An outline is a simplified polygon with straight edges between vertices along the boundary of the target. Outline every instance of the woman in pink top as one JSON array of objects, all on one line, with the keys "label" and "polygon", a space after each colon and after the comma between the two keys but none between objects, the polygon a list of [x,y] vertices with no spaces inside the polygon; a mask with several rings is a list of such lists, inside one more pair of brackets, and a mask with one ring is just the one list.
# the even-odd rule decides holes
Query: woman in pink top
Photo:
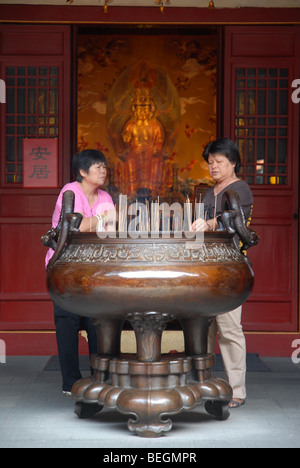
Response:
[{"label": "woman in pink top", "polygon": [[[99,220],[98,215],[103,215],[110,209],[114,209],[114,204],[110,195],[99,188],[105,183],[107,171],[107,160],[101,151],[87,149],[75,155],[73,162],[73,170],[76,181],[65,185],[62,189],[57,200],[52,219],[52,227],[56,227],[59,221],[62,205],[62,197],[64,192],[71,189],[75,195],[75,199],[74,212],[81,213],[83,217],[80,227],[80,232],[96,231],[97,224]],[[78,380],[82,378],[79,367],[78,350],[78,333],[80,329],[86,329],[88,336],[89,354],[97,354],[97,338],[94,326],[90,319],[73,314],[63,309],[54,302],[54,314],[58,352],[62,375],[63,383],[62,388],[65,395],[71,394],[71,390],[74,383]],[[46,267],[54,251],[49,249],[46,256]]]}]

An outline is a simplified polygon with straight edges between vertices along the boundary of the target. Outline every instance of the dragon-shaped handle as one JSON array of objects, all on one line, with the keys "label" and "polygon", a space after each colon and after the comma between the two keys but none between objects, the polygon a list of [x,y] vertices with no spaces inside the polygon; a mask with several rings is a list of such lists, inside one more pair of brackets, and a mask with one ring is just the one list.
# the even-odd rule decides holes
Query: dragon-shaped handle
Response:
[{"label": "dragon-shaped handle", "polygon": [[237,234],[241,241],[242,245],[240,249],[241,253],[253,246],[257,245],[260,239],[258,235],[254,231],[250,230],[247,224],[238,193],[232,190],[228,190],[223,194],[221,203],[222,209],[221,220],[224,227],[229,233]]},{"label": "dragon-shaped handle", "polygon": [[73,191],[67,191],[63,193],[62,205],[62,209],[60,217],[59,222],[56,228],[51,228],[46,234],[41,237],[41,241],[44,246],[52,248],[54,250],[54,254],[48,263],[47,270],[55,263],[60,256],[71,232],[78,232],[82,219],[82,215],[79,213],[74,213],[74,205],[75,195]]}]

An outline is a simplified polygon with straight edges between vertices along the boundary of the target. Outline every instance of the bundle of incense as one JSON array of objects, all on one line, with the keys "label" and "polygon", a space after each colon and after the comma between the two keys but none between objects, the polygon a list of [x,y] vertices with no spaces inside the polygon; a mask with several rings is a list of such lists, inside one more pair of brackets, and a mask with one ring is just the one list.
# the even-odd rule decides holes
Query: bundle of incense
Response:
[{"label": "bundle of incense", "polygon": [[200,211],[201,201],[202,197],[200,193],[199,200],[198,204],[197,202],[197,197],[195,197],[194,204],[194,221],[195,221],[200,218]]},{"label": "bundle of incense", "polygon": [[138,218],[139,224],[139,232],[144,232],[142,233],[148,232],[148,211],[147,202],[146,205],[143,203],[139,203],[138,206],[139,214]]},{"label": "bundle of incense", "polygon": [[199,197],[199,201],[197,204],[197,200],[195,197],[195,216],[194,220],[196,220],[200,218],[201,216],[201,202],[202,198],[201,193]]},{"label": "bundle of incense", "polygon": [[146,204],[147,220],[147,227],[146,231],[149,232],[150,232],[150,218],[149,203],[148,199],[146,200]]},{"label": "bundle of incense", "polygon": [[122,194],[120,195],[119,196],[119,232],[126,232],[127,230],[127,195],[123,196]]},{"label": "bundle of incense", "polygon": [[189,197],[187,197],[186,202],[184,205],[184,231],[191,231],[191,227],[192,207]]},{"label": "bundle of incense", "polygon": [[[138,203],[136,198],[136,205],[135,220],[135,231],[137,231],[137,223],[138,215],[137,217],[138,211]],[[140,224],[142,223],[139,223],[139,227],[140,229]]]},{"label": "bundle of incense", "polygon": [[187,197],[188,205],[188,230],[190,231],[193,229],[191,228],[192,222],[192,205],[190,201],[189,197]]},{"label": "bundle of incense", "polygon": [[151,207],[151,232],[159,232],[160,219],[159,212],[159,202],[153,202],[152,200]]}]

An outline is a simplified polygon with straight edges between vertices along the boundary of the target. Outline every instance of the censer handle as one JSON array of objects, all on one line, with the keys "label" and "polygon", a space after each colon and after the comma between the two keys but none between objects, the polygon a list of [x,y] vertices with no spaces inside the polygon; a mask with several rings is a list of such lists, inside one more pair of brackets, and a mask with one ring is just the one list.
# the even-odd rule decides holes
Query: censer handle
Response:
[{"label": "censer handle", "polygon": [[254,231],[250,230],[247,224],[238,193],[232,190],[228,190],[223,194],[221,203],[222,209],[221,219],[224,227],[228,232],[238,235],[241,241],[242,245],[240,249],[241,253],[253,246],[257,245],[260,239],[258,235]]},{"label": "censer handle", "polygon": [[55,251],[47,266],[47,271],[55,263],[60,256],[64,248],[70,234],[70,233],[79,231],[79,227],[82,220],[82,215],[79,213],[74,213],[74,203],[75,195],[73,191],[66,191],[63,195],[62,204],[62,208],[60,216],[59,222],[56,228],[50,229],[45,235],[41,237],[41,241],[43,245],[51,248]]}]

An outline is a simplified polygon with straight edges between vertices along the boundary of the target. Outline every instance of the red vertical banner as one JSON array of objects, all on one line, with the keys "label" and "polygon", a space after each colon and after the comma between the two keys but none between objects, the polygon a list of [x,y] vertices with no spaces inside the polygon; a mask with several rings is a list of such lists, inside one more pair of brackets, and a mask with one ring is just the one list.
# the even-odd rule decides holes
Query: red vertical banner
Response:
[{"label": "red vertical banner", "polygon": [[58,138],[38,139],[33,139],[25,138],[23,141],[23,188],[56,188],[58,185]]}]

